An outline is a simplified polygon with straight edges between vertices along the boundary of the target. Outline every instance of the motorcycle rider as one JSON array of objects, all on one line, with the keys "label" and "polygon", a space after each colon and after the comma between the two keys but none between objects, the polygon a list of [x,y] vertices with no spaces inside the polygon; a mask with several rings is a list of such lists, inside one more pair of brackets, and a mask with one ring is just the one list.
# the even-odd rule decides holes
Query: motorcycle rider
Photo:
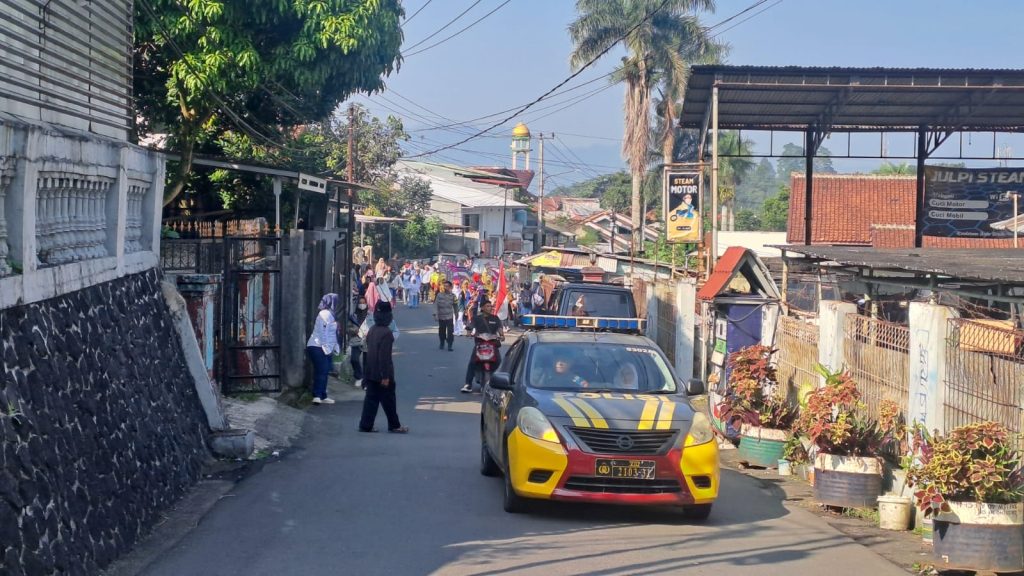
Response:
[{"label": "motorcycle rider", "polygon": [[[493,304],[485,299],[482,299],[480,305],[480,313],[474,315],[470,330],[471,334],[474,336],[485,334],[492,334],[497,336],[500,342],[504,340],[504,331],[501,320],[493,313]],[[473,381],[475,374],[475,345],[472,350],[466,372],[465,385],[461,388],[460,392],[465,393],[471,393],[473,389]]]}]

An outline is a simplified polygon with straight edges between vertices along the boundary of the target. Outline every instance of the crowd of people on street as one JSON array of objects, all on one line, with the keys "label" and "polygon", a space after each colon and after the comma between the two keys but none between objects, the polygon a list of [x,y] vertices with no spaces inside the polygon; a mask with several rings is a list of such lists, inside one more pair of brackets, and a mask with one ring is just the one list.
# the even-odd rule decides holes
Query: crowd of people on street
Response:
[{"label": "crowd of people on street", "polygon": [[[406,433],[409,429],[401,424],[397,412],[395,391],[396,387],[392,349],[400,334],[394,315],[397,305],[415,309],[422,304],[433,304],[433,316],[438,325],[439,350],[454,351],[454,336],[493,335],[503,340],[508,323],[523,314],[530,314],[543,306],[544,300],[539,283],[521,283],[518,272],[476,264],[471,259],[431,262],[410,261],[390,263],[381,258],[373,265],[361,264],[354,275],[351,295],[356,304],[343,322],[355,386],[365,391],[363,411],[358,427],[360,432],[377,432],[373,422],[380,407],[384,410],[390,433]],[[332,293],[323,295],[312,332],[307,342],[307,352],[313,367],[313,404],[334,404],[327,392],[327,382],[332,369],[332,356],[341,353],[338,315],[343,312],[340,295]],[[462,392],[473,392],[474,359],[471,355]]]}]

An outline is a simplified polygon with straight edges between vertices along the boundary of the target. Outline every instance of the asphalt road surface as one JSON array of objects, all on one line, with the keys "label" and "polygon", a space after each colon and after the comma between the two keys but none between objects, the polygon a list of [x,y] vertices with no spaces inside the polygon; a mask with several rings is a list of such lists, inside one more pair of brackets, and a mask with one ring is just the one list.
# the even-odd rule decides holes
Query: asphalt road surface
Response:
[{"label": "asphalt road surface", "polygon": [[[154,561],[143,573],[154,576],[211,575],[443,575],[566,574],[623,575],[657,574],[786,575],[902,575],[907,573],[849,539],[810,513],[786,504],[781,489],[724,469],[720,497],[706,523],[684,522],[674,511],[545,503],[527,514],[511,515],[501,509],[502,480],[479,475],[478,397],[459,394],[472,340],[456,337],[455,352],[440,351],[428,306],[412,311],[400,306],[395,315],[402,332],[396,353],[399,411],[410,435],[357,433],[356,424],[361,403],[351,402],[310,408],[312,415],[295,447],[238,485],[175,547]],[[381,412],[376,423],[382,431],[387,427]]]}]

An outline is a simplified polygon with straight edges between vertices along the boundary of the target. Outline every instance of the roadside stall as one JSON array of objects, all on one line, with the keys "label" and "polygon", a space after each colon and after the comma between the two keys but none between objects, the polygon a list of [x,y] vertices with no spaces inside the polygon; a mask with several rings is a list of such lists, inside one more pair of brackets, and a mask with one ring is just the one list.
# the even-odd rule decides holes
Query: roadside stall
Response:
[{"label": "roadside stall", "polygon": [[702,331],[714,337],[704,338],[709,343],[702,353],[702,361],[708,376],[709,404],[713,423],[723,435],[731,439],[737,439],[740,433],[723,421],[717,407],[730,391],[728,359],[732,353],[755,344],[772,345],[774,332],[780,309],[780,293],[766,266],[754,251],[740,247],[730,247],[719,261],[711,275],[697,295],[703,320]]}]

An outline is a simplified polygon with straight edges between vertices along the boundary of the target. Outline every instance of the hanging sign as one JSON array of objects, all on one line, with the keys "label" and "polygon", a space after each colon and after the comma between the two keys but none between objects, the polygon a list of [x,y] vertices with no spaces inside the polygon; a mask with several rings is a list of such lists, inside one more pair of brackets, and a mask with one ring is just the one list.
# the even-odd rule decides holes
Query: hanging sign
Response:
[{"label": "hanging sign", "polygon": [[1024,200],[1016,195],[1024,193],[1024,169],[1014,168],[974,169],[925,166],[925,207],[921,215],[924,236],[983,238],[1012,238],[1015,229],[1019,232],[1024,231],[1024,219],[1014,213],[1014,199]]},{"label": "hanging sign", "polygon": [[663,204],[664,208],[664,221],[667,241],[671,243],[700,243],[702,239],[702,228],[700,212],[700,204],[701,196],[700,191],[702,178],[700,171],[692,170],[675,170],[669,169],[665,171]]}]

